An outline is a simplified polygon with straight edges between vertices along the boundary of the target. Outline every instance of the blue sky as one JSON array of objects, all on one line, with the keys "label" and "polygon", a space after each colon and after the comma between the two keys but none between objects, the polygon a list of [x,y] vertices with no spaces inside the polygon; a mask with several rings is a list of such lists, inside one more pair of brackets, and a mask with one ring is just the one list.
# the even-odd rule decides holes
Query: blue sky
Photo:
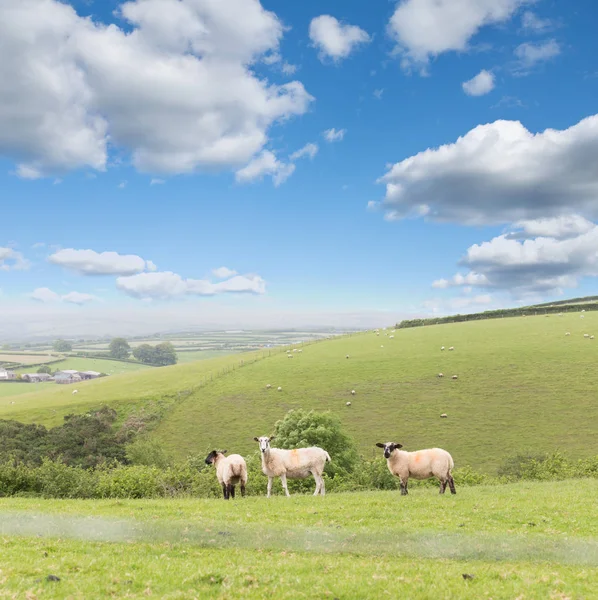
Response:
[{"label": "blue sky", "polygon": [[0,333],[13,336],[16,322],[26,331],[58,329],[102,333],[101,321],[110,321],[109,332],[205,326],[373,325],[412,315],[466,312],[594,292],[598,270],[598,110],[598,41],[595,36],[598,8],[593,1],[536,0],[409,0],[371,3],[306,1],[298,3],[245,0],[136,0],[129,2],[6,0],[0,3],[0,34],[9,50],[0,57],[0,75],[8,83],[0,93],[0,180],[3,214],[0,224]]}]

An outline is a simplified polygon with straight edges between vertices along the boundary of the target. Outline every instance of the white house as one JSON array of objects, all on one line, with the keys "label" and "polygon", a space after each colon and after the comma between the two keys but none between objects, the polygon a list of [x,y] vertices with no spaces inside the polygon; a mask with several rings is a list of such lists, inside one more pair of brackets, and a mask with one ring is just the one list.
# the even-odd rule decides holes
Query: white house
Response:
[{"label": "white house", "polygon": [[16,380],[17,376],[15,372],[4,368],[0,368],[0,381]]}]

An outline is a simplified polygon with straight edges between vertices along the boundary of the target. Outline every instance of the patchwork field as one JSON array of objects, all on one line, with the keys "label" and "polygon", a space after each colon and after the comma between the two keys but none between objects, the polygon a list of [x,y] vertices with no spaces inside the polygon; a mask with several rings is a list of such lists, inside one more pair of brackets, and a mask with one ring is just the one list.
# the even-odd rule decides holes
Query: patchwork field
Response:
[{"label": "patchwork field", "polygon": [[22,365],[40,364],[57,360],[57,355],[43,354],[10,353],[4,352],[0,352],[0,364],[7,363],[24,364]]},{"label": "patchwork field", "polygon": [[4,499],[0,507],[0,534],[2,542],[1,596],[37,598],[125,597],[130,598],[367,598],[398,597],[418,599],[436,598],[501,599],[593,598],[598,587],[598,480],[558,483],[531,483],[458,489],[457,496],[440,496],[432,489],[418,488],[403,498],[396,492],[336,494],[320,498],[305,496],[237,499],[227,503],[221,500],[67,501]]}]

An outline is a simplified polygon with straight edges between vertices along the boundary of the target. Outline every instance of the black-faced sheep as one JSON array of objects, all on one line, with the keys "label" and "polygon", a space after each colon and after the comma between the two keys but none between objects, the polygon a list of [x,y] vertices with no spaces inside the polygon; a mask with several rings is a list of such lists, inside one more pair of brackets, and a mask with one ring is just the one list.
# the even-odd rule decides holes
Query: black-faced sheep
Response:
[{"label": "black-faced sheep", "polygon": [[218,451],[214,450],[205,458],[205,463],[209,465],[214,464],[216,468],[216,473],[218,481],[222,487],[223,491],[224,499],[228,500],[231,496],[234,500],[235,494],[235,485],[240,484],[241,495],[245,497],[245,490],[247,482],[247,468],[245,460],[239,454],[233,454],[227,457],[225,455],[227,450]]}]

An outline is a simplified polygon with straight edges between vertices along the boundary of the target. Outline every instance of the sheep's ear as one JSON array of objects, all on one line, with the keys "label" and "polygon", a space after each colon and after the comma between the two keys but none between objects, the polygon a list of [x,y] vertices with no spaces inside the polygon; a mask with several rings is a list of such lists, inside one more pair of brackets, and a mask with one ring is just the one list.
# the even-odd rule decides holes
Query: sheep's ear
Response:
[{"label": "sheep's ear", "polygon": [[258,437],[254,437],[254,441],[259,442],[259,441]]},{"label": "sheep's ear", "polygon": [[269,436],[269,441],[271,441],[275,439],[275,436],[271,436],[270,438]]},{"label": "sheep's ear", "polygon": [[384,448],[385,446],[385,444],[381,443],[377,443],[375,444],[377,447]]},{"label": "sheep's ear", "polygon": [[228,452],[226,449],[224,450],[221,451],[222,454],[226,454]]},{"label": "sheep's ear", "polygon": [[403,447],[403,445],[399,443],[394,443],[393,445],[395,449],[398,449]]}]

